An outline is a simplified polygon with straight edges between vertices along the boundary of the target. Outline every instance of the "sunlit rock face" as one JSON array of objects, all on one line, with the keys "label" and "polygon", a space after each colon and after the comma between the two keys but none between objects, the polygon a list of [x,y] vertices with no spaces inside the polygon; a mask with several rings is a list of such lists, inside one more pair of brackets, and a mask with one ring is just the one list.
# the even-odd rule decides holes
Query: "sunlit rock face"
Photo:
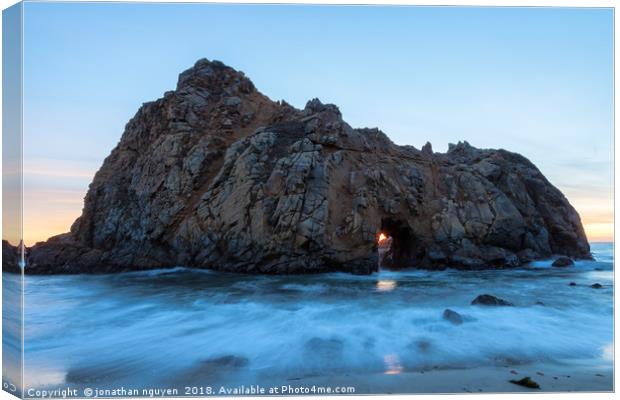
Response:
[{"label": "sunlit rock face", "polygon": [[380,231],[390,236],[391,267],[447,268],[515,267],[526,261],[555,254],[589,258],[589,247],[578,215],[559,190],[552,186],[532,163],[520,155],[503,150],[479,150],[464,142],[451,146],[447,153],[434,153],[429,143],[420,150],[410,146],[397,146],[379,129],[354,129],[343,121],[338,107],[311,100],[302,111],[263,96],[243,74],[216,61],[201,60],[180,75],[177,88],[156,101],[144,104],[129,122],[118,145],[106,159],[89,188],[82,213],[68,233],[54,237],[29,249],[28,273],[87,273],[183,266],[249,273],[308,273],[334,271],[369,273],[378,268],[377,238]]}]

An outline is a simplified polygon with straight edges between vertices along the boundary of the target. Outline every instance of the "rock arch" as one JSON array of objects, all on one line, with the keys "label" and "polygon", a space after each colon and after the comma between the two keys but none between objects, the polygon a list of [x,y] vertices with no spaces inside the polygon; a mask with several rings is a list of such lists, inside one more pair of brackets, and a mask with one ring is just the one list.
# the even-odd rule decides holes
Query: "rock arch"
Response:
[{"label": "rock arch", "polygon": [[392,267],[463,268],[513,267],[529,260],[561,254],[573,257],[589,257],[589,246],[578,214],[559,190],[525,157],[504,150],[478,149],[464,142],[451,146],[447,153],[434,152],[429,144],[420,149],[396,145],[380,129],[354,129],[346,123],[337,107],[312,99],[302,111],[262,95],[244,74],[216,61],[202,60],[180,75],[176,90],[165,93],[164,98],[144,104],[127,125],[120,141],[95,176],[86,196],[83,211],[70,230],[28,250],[26,273],[96,273],[179,266],[217,269],[236,272],[275,274],[339,271],[370,273],[377,269],[376,232],[384,228],[394,239]]},{"label": "rock arch", "polygon": [[390,242],[388,250],[384,253],[379,262],[380,266],[385,268],[396,269],[410,268],[414,267],[424,258],[425,250],[416,238],[413,230],[406,220],[390,217],[382,218],[380,232],[387,236]]}]

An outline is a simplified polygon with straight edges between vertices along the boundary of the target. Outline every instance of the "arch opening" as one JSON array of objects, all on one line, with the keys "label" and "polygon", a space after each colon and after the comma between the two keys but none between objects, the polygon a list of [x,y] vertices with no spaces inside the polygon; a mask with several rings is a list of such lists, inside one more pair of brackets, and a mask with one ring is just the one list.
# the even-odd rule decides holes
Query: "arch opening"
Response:
[{"label": "arch opening", "polygon": [[391,269],[399,269],[415,267],[416,261],[420,259],[420,249],[416,249],[416,241],[412,230],[406,222],[390,218],[382,218],[381,228],[377,236],[379,259],[379,267]]}]

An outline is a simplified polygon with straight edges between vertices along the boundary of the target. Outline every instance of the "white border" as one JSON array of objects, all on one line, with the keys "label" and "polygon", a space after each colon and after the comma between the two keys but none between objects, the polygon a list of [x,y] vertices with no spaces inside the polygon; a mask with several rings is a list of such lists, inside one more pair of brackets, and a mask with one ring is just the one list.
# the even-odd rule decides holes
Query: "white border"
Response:
[{"label": "white border", "polygon": [[[417,5],[440,6],[475,6],[534,7],[555,6],[568,7],[585,7],[589,8],[600,7],[615,8],[618,2],[611,0],[592,0],[588,1],[566,0],[505,0],[500,2],[491,0],[477,0],[473,1],[459,0],[431,1],[399,0],[380,1],[362,0],[320,0],[308,1],[294,0],[282,1],[264,0],[242,1],[227,0],[213,1],[153,0],[130,0],[134,3],[147,3],[151,2],[162,3],[235,3],[258,4],[311,4],[366,5]],[[456,397],[467,399],[490,399],[500,395],[502,399],[513,400],[522,400],[525,395],[527,399],[584,399],[610,399],[615,398],[615,394],[611,393],[582,393],[499,394],[492,393],[480,394],[423,395],[384,395],[372,396],[374,398],[387,400],[392,399],[406,399],[437,400],[450,399]],[[615,28],[615,17],[614,20],[614,155],[619,145],[615,140],[615,121],[617,114],[615,96],[617,84],[615,78],[618,72],[618,65],[615,61],[615,52],[618,41],[618,32]],[[614,210],[618,208],[619,201],[616,191],[618,174],[620,167],[614,160]],[[12,0],[0,0],[0,8],[5,9],[18,2]],[[302,397],[266,397],[244,397],[248,399],[263,399],[267,398],[284,399],[301,399]],[[6,392],[0,391],[0,400],[16,399]],[[349,399],[365,399],[371,396],[345,396]],[[618,298],[614,296],[614,314],[618,307]],[[614,368],[614,382],[618,382],[618,369]],[[614,246],[614,260],[618,260],[618,248]],[[616,334],[618,331],[618,319],[614,318],[614,327]],[[614,212],[614,233],[618,226]],[[65,0],[57,2],[80,2],[76,0]],[[302,396],[306,398],[320,398],[320,396]],[[116,0],[100,1],[101,2],[122,2]],[[614,286],[616,273],[614,268]],[[1,34],[1,17],[0,19],[0,36]]]}]

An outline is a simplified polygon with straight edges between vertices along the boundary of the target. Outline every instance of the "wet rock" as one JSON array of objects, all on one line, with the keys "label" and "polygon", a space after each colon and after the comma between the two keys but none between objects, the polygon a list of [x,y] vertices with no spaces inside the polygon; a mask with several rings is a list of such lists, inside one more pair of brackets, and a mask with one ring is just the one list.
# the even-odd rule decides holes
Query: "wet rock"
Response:
[{"label": "wet rock", "polygon": [[477,296],[471,303],[473,305],[496,306],[515,306],[511,303],[503,299],[487,294]]},{"label": "wet rock", "polygon": [[460,325],[463,323],[463,319],[461,315],[457,312],[450,309],[446,309],[443,313],[443,319],[444,319],[455,325]]},{"label": "wet rock", "polygon": [[591,288],[597,289],[601,289],[603,287],[602,285],[598,283],[595,283],[591,285]]},{"label": "wet rock", "polygon": [[239,370],[248,366],[249,360],[244,357],[233,355],[224,355],[226,356],[216,357],[200,361],[188,368],[183,370],[179,378],[186,382],[193,383],[193,384],[216,377],[220,379],[228,374]]},{"label": "wet rock", "polygon": [[70,367],[65,374],[65,382],[72,384],[84,384],[88,385],[95,384],[99,384],[103,382],[111,382],[125,377],[130,373],[130,369],[120,363],[104,362],[95,366],[91,365],[78,365]]},{"label": "wet rock", "polygon": [[538,258],[540,258],[539,254],[535,251],[529,248],[525,248],[527,249],[522,250],[517,254],[519,259],[522,263],[527,263],[535,260]]},{"label": "wet rock", "polygon": [[534,381],[529,377],[524,377],[523,379],[517,380],[511,380],[508,382],[518,385],[529,388],[536,389],[540,389],[540,388],[539,384]]},{"label": "wet rock", "polygon": [[575,282],[571,282],[570,281],[569,286],[576,286],[576,283]]},{"label": "wet rock", "polygon": [[566,267],[574,265],[574,264],[573,260],[568,257],[560,257],[556,259],[552,264],[553,267]]},{"label": "wet rock", "polygon": [[201,60],[179,76],[177,88],[156,101],[145,103],[126,126],[121,139],[96,174],[85,198],[83,211],[69,232],[29,248],[26,273],[97,273],[179,266],[215,269],[243,273],[282,274],[341,271],[367,275],[378,269],[376,236],[381,230],[393,238],[388,260],[392,267],[442,269],[448,266],[461,269],[513,268],[529,260],[561,254],[575,258],[591,257],[579,215],[556,187],[525,157],[504,150],[478,149],[466,142],[451,145],[448,153],[435,152],[429,143],[421,149],[396,145],[379,129],[354,129],[344,121],[338,107],[313,98],[302,111],[282,101],[276,103],[259,92],[244,74],[217,61]]},{"label": "wet rock", "polygon": [[241,368],[247,366],[249,362],[247,358],[233,355],[225,355],[227,356],[218,357],[206,360],[201,362],[202,366],[207,368],[222,369],[236,369]]},{"label": "wet rock", "polygon": [[421,340],[414,341],[413,346],[417,351],[424,353],[428,352],[431,348],[432,344],[430,340],[426,339],[419,339]]}]

